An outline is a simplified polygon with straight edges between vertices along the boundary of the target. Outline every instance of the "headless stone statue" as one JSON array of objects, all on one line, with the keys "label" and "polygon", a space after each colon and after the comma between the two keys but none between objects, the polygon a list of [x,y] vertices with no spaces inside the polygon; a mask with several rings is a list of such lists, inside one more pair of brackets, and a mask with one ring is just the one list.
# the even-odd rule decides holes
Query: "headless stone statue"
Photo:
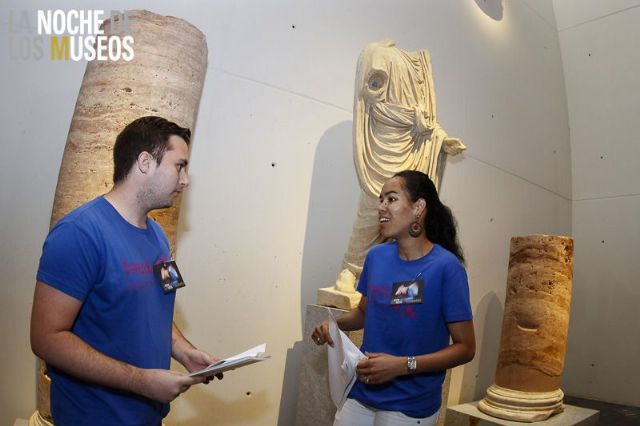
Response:
[{"label": "headless stone statue", "polygon": [[355,289],[355,283],[361,272],[365,257],[371,247],[384,241],[379,233],[378,208],[380,191],[385,181],[401,170],[418,170],[427,174],[438,188],[444,154],[456,155],[466,148],[459,139],[450,138],[437,122],[435,98],[429,52],[425,50],[417,52],[407,52],[396,47],[394,41],[387,40],[368,45],[360,55],[357,66],[354,101],[354,124],[353,129],[354,161],[361,190],[358,211],[347,250],[342,261],[342,269],[334,286],[318,289],[317,304],[349,309],[357,306],[361,296]]}]

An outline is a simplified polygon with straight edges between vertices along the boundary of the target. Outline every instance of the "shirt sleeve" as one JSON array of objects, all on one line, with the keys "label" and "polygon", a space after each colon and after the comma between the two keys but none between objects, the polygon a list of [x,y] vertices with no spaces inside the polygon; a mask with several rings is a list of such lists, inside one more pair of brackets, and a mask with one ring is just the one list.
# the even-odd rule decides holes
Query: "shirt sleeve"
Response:
[{"label": "shirt sleeve", "polygon": [[368,277],[368,271],[369,255],[366,256],[362,272],[359,278],[356,290],[362,294],[363,296],[367,297]]},{"label": "shirt sleeve", "polygon": [[90,238],[88,234],[72,222],[64,222],[54,227],[45,240],[37,274],[37,280],[45,283],[83,302],[98,279],[101,267],[96,242]]},{"label": "shirt sleeve", "polygon": [[461,321],[471,320],[473,316],[470,303],[469,289],[467,275],[465,269],[458,261],[446,264],[444,275],[442,309],[446,323]]}]

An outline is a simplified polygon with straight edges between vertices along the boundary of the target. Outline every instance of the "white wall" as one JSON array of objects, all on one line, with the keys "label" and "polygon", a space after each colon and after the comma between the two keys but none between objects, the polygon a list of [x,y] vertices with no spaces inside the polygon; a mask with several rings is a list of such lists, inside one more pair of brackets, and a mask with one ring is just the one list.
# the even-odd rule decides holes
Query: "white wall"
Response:
[{"label": "white wall", "polygon": [[640,142],[636,126],[640,115],[638,96],[640,92],[640,52],[637,47],[640,36],[640,1],[554,0],[565,74],[570,122],[573,181],[573,230],[575,241],[575,270],[570,330],[563,385],[565,392],[573,395],[638,406],[640,402],[640,369],[636,366],[640,356],[640,329],[636,311],[640,302],[638,248],[640,241]]},{"label": "white wall", "polygon": [[[534,233],[571,234],[571,171],[568,120],[560,48],[551,1],[506,1],[503,20],[496,22],[484,15],[474,1],[295,1],[291,0],[215,2],[115,1],[55,2],[58,8],[146,9],[187,19],[206,34],[209,46],[209,66],[191,156],[192,187],[183,201],[177,259],[189,286],[179,292],[176,319],[193,342],[217,355],[228,355],[265,341],[273,358],[266,363],[229,373],[223,382],[194,388],[173,404],[169,425],[289,425],[294,417],[304,305],[314,302],[316,289],[334,281],[354,217],[358,189],[351,158],[352,93],[357,55],[367,43],[390,37],[406,50],[431,49],[440,123],[450,135],[461,137],[469,151],[448,162],[440,193],[458,217],[462,244],[467,256],[479,352],[473,362],[454,371],[450,402],[478,400],[493,380],[502,318],[510,236]],[[0,199],[2,203],[0,259],[4,262],[0,299],[1,339],[8,343],[0,354],[0,370],[4,385],[0,391],[0,424],[28,415],[34,410],[34,359],[28,346],[28,323],[35,270],[48,223],[62,150],[83,73],[83,65],[52,63],[47,60],[14,61],[2,50],[1,115],[4,132]],[[47,1],[10,1],[0,5],[0,15],[5,21],[9,10],[52,8]],[[2,38],[11,37],[1,25]]]}]

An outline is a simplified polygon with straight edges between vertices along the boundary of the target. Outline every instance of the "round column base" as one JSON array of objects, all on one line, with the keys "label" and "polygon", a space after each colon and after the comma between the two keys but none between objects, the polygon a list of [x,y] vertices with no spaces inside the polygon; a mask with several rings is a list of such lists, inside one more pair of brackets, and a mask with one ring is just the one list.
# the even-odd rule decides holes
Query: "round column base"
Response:
[{"label": "round column base", "polygon": [[483,412],[491,416],[504,419],[525,422],[533,422],[545,420],[552,415],[563,411],[563,392],[559,389],[549,392],[523,392],[500,387],[494,384],[487,389],[485,398],[478,403],[478,409]]}]

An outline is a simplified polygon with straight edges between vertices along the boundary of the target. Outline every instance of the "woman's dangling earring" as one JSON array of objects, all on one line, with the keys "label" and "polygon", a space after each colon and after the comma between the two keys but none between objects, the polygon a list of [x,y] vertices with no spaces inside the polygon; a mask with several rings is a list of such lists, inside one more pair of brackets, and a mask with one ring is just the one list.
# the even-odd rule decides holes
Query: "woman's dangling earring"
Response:
[{"label": "woman's dangling earring", "polygon": [[410,236],[416,238],[417,238],[422,234],[423,228],[419,221],[419,216],[415,218],[417,219],[411,223],[410,223],[408,231]]}]

